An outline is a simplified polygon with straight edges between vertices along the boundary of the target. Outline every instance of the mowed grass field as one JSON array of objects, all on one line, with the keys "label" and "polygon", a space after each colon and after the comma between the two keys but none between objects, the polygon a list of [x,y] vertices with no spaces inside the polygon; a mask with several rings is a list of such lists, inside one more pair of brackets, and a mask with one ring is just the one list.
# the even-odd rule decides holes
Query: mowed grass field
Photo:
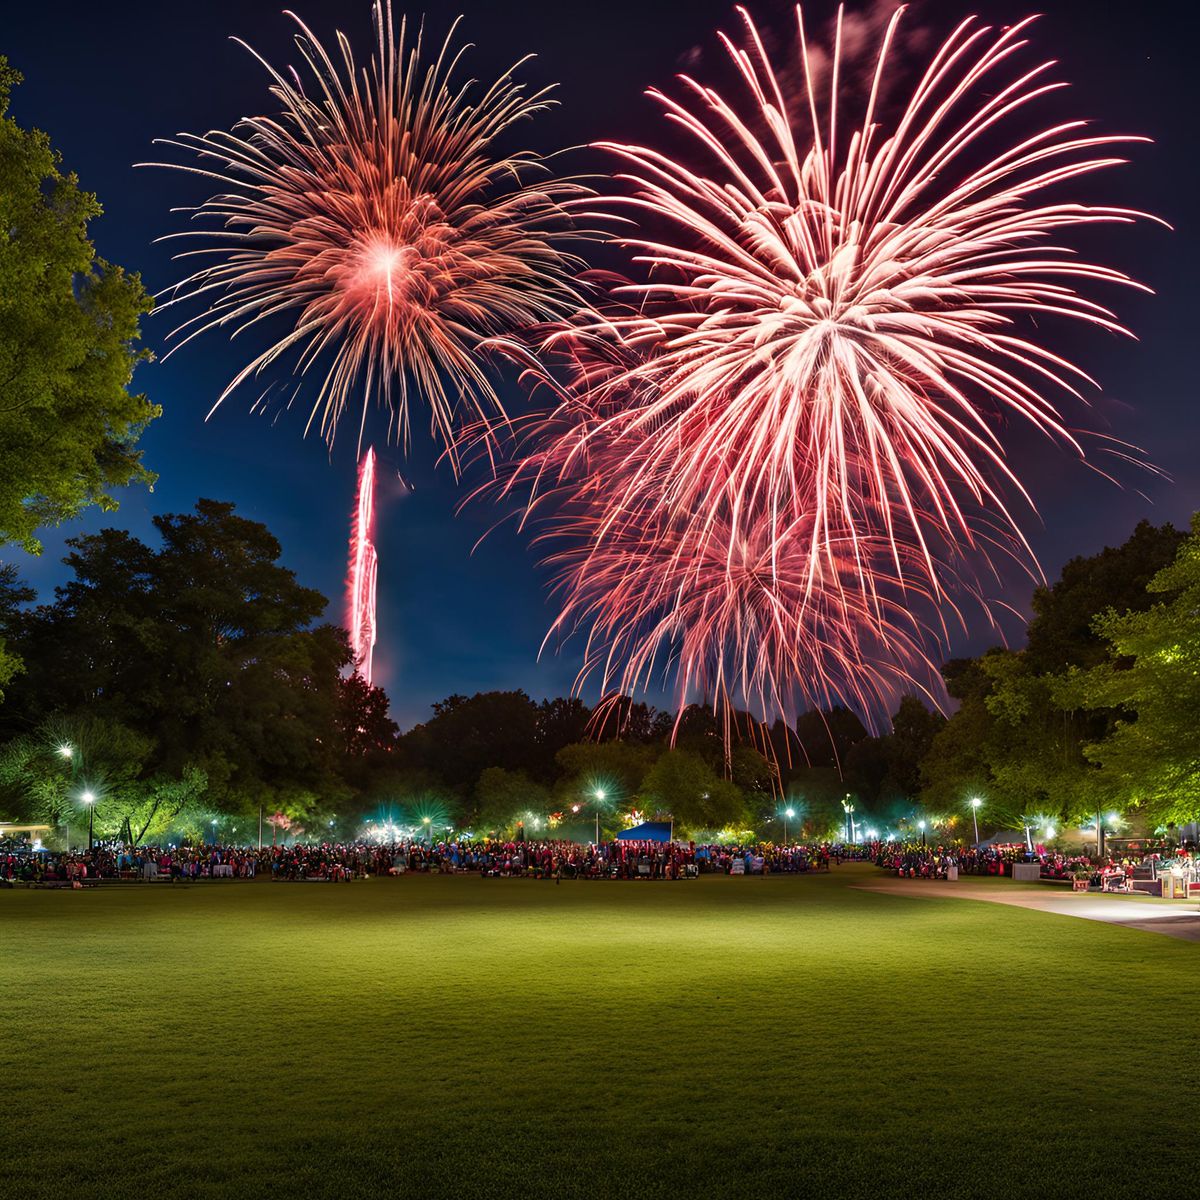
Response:
[{"label": "mowed grass field", "polygon": [[827,877],[709,878],[683,883],[553,883],[414,876],[334,886],[245,883],[0,893],[0,1193],[32,1197],[323,1197],[1010,1196],[1127,1197],[1190,1179],[1197,1117],[1189,1064],[1200,1019],[1200,944],[985,902],[907,899],[855,890],[882,877],[870,866],[844,866]]}]

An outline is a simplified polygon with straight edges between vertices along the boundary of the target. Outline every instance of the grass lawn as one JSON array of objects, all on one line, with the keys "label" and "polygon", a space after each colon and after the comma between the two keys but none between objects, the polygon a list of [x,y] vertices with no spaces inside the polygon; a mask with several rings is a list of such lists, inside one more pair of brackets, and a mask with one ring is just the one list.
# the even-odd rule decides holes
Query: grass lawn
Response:
[{"label": "grass lawn", "polygon": [[1200,1016],[1200,946],[1148,933],[987,903],[894,898],[849,887],[883,878],[872,866],[845,866],[828,877],[707,878],[685,883],[562,883],[417,876],[336,886],[245,883],[0,893],[0,1194],[33,1197],[362,1197],[1015,1196],[1123,1197],[1192,1188],[1196,1118],[1190,1063]]}]

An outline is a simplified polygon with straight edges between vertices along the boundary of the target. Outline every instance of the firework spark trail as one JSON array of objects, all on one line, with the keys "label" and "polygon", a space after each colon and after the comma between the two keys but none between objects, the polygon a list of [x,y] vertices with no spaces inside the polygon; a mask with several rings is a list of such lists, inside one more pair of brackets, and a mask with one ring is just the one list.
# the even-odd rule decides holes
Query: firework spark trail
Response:
[{"label": "firework spark trail", "polygon": [[512,77],[524,59],[488,87],[454,78],[465,48],[454,47],[455,26],[427,60],[420,30],[410,41],[404,19],[395,27],[390,2],[373,5],[376,44],[366,69],[357,69],[348,39],[338,33],[336,51],[325,48],[298,17],[296,40],[311,91],[298,71],[280,72],[261,58],[281,113],[243,118],[232,132],[184,133],[163,142],[197,158],[195,165],[156,163],[216,181],[221,191],[189,212],[203,227],[169,236],[203,243],[178,257],[208,262],[173,287],[165,308],[188,301],[201,310],[174,331],[180,346],[217,327],[240,335],[282,322],[286,330],[247,362],[220,396],[215,409],[238,385],[288,359],[295,375],[316,385],[310,418],[330,441],[355,397],[362,399],[360,426],[373,399],[383,402],[400,436],[408,436],[412,391],[429,404],[431,427],[457,466],[456,429],[460,407],[470,421],[504,418],[487,365],[486,345],[573,310],[580,302],[569,282],[578,264],[560,249],[560,236],[572,236],[562,204],[581,189],[549,175],[541,158],[531,151],[497,152],[494,142],[506,129],[549,108],[548,88],[530,93]]},{"label": "firework spark trail", "polygon": [[373,447],[369,447],[360,460],[355,515],[352,524],[350,564],[347,588],[348,611],[347,620],[356,669],[369,686],[373,683],[373,652],[377,637],[376,594],[378,559],[374,543],[375,507],[375,479],[376,457]]},{"label": "firework spark trail", "polygon": [[[545,431],[531,439],[501,490],[530,486],[526,518],[550,537],[575,536],[580,548],[552,555],[562,610],[558,631],[584,631],[586,668],[645,687],[647,667],[665,656],[684,700],[696,683],[724,685],[771,717],[821,694],[865,705],[876,688],[873,666],[899,678],[930,665],[924,635],[945,641],[934,615],[927,630],[905,622],[905,610],[952,606],[949,585],[993,569],[992,556],[1011,556],[1036,573],[1036,563],[1011,509],[1011,495],[1030,501],[996,427],[1014,417],[1083,457],[1058,404],[1082,401],[1088,375],[1044,340],[1049,317],[1125,335],[1116,315],[1089,294],[1099,284],[1149,290],[1114,268],[1086,260],[1060,237],[1074,229],[1131,223],[1143,213],[1080,203],[1069,192],[1080,179],[1124,161],[1112,147],[1145,139],[1089,135],[1078,120],[1026,128],[1024,123],[1057,88],[1047,63],[1020,67],[1029,20],[998,31],[965,19],[936,52],[897,119],[885,129],[882,114],[898,11],[881,39],[859,123],[841,109],[838,80],[844,64],[839,15],[825,94],[818,92],[802,15],[796,9],[803,97],[790,103],[747,12],[743,44],[722,36],[744,94],[736,102],[684,76],[685,100],[650,92],[694,147],[701,169],[641,145],[603,144],[624,164],[623,189],[602,198],[601,211],[627,218],[618,235],[645,269],[645,279],[616,288],[613,304],[549,332],[530,371],[560,395]],[[544,368],[555,351],[568,363],[565,380]]]}]

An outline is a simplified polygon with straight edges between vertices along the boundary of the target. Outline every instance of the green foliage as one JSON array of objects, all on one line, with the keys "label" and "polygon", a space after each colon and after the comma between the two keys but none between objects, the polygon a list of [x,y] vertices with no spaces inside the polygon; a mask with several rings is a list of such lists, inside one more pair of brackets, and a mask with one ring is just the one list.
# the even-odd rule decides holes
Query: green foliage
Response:
[{"label": "green foliage", "polygon": [[1200,641],[1200,514],[1193,518],[1190,536],[1181,544],[1174,562],[1154,574],[1147,591],[1158,600],[1148,610],[1122,613],[1110,608],[1095,621],[1095,630],[1108,646],[1108,659],[1086,670],[1071,670],[1058,685],[1057,696],[1061,705],[1115,710],[1119,715],[1106,736],[1086,746],[1087,759],[1099,768],[1095,778],[1096,799],[1090,808],[1140,806],[1154,822],[1188,822],[1200,815]]},{"label": "green foliage", "polygon": [[87,234],[88,222],[102,211],[94,195],[80,190],[76,176],[62,173],[58,157],[43,132],[23,130],[7,113],[11,90],[21,78],[0,56],[0,542],[16,541],[32,552],[40,550],[35,530],[71,517],[87,505],[116,508],[113,490],[134,482],[152,484],[155,476],[144,467],[136,443],[143,429],[161,410],[127,389],[136,364],[151,356],[138,346],[139,318],[152,306],[139,278],[97,257]]},{"label": "green foliage", "polygon": [[1039,812],[1059,823],[1075,823],[1103,803],[1101,782],[1085,757],[1084,746],[1104,739],[1116,715],[1096,692],[1085,704],[1082,693],[1069,694],[1058,685],[1061,673],[1100,662],[1106,654],[1102,635],[1095,625],[1096,615],[1112,605],[1119,611],[1143,612],[1152,602],[1145,583],[1174,556],[1181,535],[1169,525],[1156,528],[1143,521],[1123,545],[1069,561],[1055,585],[1036,591],[1027,649],[1020,651],[994,649],[974,660],[951,662],[944,672],[950,694],[959,701],[959,709],[934,737],[920,767],[923,801],[933,809],[962,811],[972,795],[985,799],[980,825],[1017,827],[1023,814]]},{"label": "green foliage", "polygon": [[18,656],[7,649],[6,636],[15,623],[21,606],[35,599],[35,592],[20,582],[14,565],[10,563],[0,563],[0,701],[4,701],[4,686],[24,668],[24,664]]},{"label": "green foliage", "polygon": [[545,814],[550,805],[550,794],[547,788],[531,779],[524,772],[507,770],[499,767],[489,767],[482,772],[475,788],[475,804],[471,821],[477,832],[509,835],[514,831],[515,823],[526,812]]},{"label": "green foliage", "polygon": [[795,731],[806,765],[813,768],[838,767],[844,764],[851,747],[868,736],[868,732],[858,716],[844,707],[835,706],[828,711],[810,710],[800,715],[796,723]]},{"label": "green foliage", "polygon": [[42,722],[32,733],[13,739],[0,748],[0,795],[9,811],[24,820],[78,828],[89,819],[83,795],[87,791],[96,797],[95,827],[100,837],[118,833],[124,815],[137,811],[146,790],[142,778],[153,749],[153,740],[120,723],[94,713],[72,718],[52,717]]},{"label": "green foliage", "polygon": [[721,777],[697,754],[682,749],[671,749],[660,755],[643,779],[639,794],[640,808],[647,819],[673,817],[677,833],[684,830],[696,833],[728,827],[744,827],[748,820],[746,802],[741,790],[732,782]]},{"label": "green foliage", "polygon": [[918,697],[903,696],[892,719],[892,732],[876,738],[865,737],[851,745],[845,757],[845,773],[848,790],[870,807],[892,806],[916,800],[921,788],[921,765],[928,755],[935,738],[945,724],[945,718],[939,713],[931,712]]},{"label": "green foliage", "polygon": [[404,752],[412,762],[431,771],[453,791],[464,796],[483,770],[491,766],[517,770],[527,767],[538,729],[538,708],[523,691],[479,693],[471,697],[455,695],[435,704],[433,719],[411,731],[404,739]]},{"label": "green foliage", "polygon": [[555,793],[563,803],[593,802],[597,788],[605,792],[604,803],[610,806],[629,805],[637,795],[643,778],[661,752],[662,747],[619,741],[582,742],[564,747],[555,757],[561,775]]},{"label": "green foliage", "polygon": [[[326,608],[325,597],[298,584],[292,572],[279,564],[280,545],[263,525],[238,516],[231,505],[202,499],[194,512],[155,518],[162,545],[154,550],[126,532],[111,530],[69,541],[73,578],[59,590],[55,602],[14,619],[15,644],[30,668],[11,688],[2,714],[11,729],[70,712],[139,732],[149,747],[138,762],[141,780],[192,781],[191,796],[203,777],[206,802],[220,812],[251,814],[261,805],[312,820],[317,810],[338,809],[357,788],[369,788],[363,765],[371,754],[386,755],[393,730],[382,693],[343,677],[351,658],[343,629],[313,623]],[[150,819],[178,804],[180,795],[163,795]]]},{"label": "green foliage", "polygon": [[1107,659],[1107,647],[1095,624],[1097,615],[1111,609],[1118,612],[1139,611],[1148,607],[1148,585],[1157,572],[1172,561],[1185,535],[1168,523],[1158,528],[1143,520],[1121,546],[1107,547],[1093,556],[1072,558],[1063,568],[1059,580],[1051,587],[1040,587],[1034,591],[1025,657],[1034,673],[1055,673],[1074,666],[1085,667],[1095,665]]}]

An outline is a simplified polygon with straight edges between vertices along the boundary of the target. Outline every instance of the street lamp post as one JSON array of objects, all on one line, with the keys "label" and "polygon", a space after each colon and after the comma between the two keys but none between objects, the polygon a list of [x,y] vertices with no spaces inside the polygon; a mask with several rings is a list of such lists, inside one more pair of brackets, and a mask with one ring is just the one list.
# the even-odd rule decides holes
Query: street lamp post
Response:
[{"label": "street lamp post", "polygon": [[921,834],[921,843],[923,850],[926,846],[926,821],[922,819],[918,823]]},{"label": "street lamp post", "polygon": [[975,845],[979,846],[979,834],[977,818],[978,810],[982,804],[982,800],[978,798],[973,798],[970,802],[972,810],[972,814],[974,826],[975,840]]},{"label": "street lamp post", "polygon": [[600,805],[606,797],[606,792],[602,789],[596,789],[594,795],[597,802],[595,809],[595,844],[599,846],[599,825]]},{"label": "street lamp post", "polygon": [[784,846],[788,846],[788,820],[794,818],[795,814],[795,810],[789,807],[784,811]]},{"label": "street lamp post", "polygon": [[88,806],[89,810],[88,843],[88,851],[92,852],[94,841],[94,815],[96,799],[95,795],[89,790],[85,790],[81,796],[82,802]]},{"label": "street lamp post", "polygon": [[[58,747],[57,753],[64,759],[70,761],[73,759],[74,749],[69,743],[64,743]],[[66,847],[69,854],[71,847],[71,834],[70,817],[68,814],[66,822]],[[69,783],[68,785],[68,800],[69,798]]]}]

